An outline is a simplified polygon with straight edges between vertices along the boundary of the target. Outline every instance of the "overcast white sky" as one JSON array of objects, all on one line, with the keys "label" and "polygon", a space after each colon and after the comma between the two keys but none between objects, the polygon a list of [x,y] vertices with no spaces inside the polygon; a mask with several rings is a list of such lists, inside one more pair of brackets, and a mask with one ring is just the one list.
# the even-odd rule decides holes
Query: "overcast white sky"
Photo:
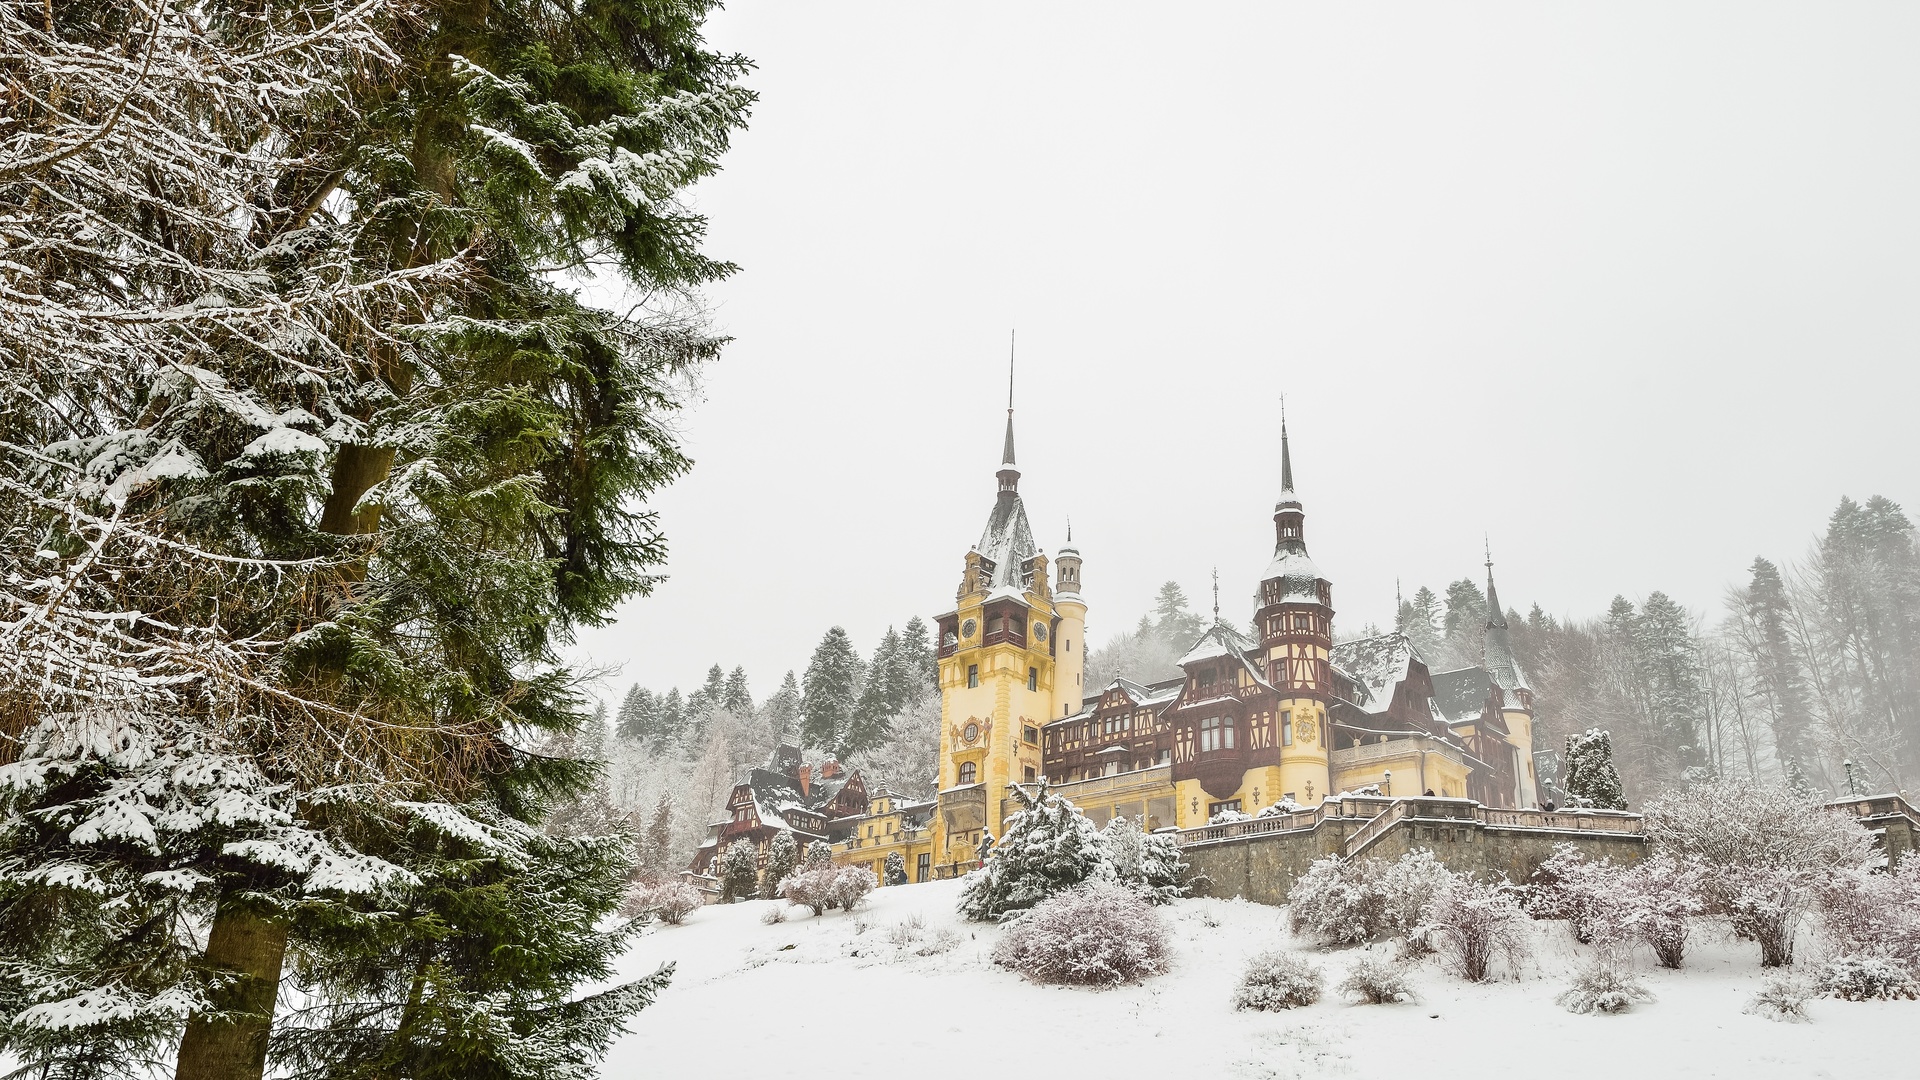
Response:
[{"label": "overcast white sky", "polygon": [[1093,643],[1137,620],[1161,581],[1177,579],[1201,607],[1217,565],[1226,616],[1242,622],[1271,551],[1280,394],[1285,392],[1310,550],[1333,585],[1339,625],[1391,624],[1394,589],[1480,575],[1482,533],[1490,533],[1504,602],[1580,616],[1660,588],[1704,614],[1756,555],[1799,557],[1841,495],[1883,494],[1920,511],[1914,414],[1920,383],[1920,6],[1911,3],[915,4],[736,0],[711,23],[711,40],[754,58],[762,101],[719,176],[697,191],[715,253],[744,267],[710,295],[718,328],[737,337],[682,420],[695,471],[656,500],[671,542],[670,580],[580,643],[584,657],[623,669],[607,686],[697,684],[709,663],[744,664],[760,697],[836,623],[866,652],[888,625],[950,609],[963,558],[991,508],[1003,420],[1008,328],[1019,330],[1018,436],[1023,492],[1041,545],[1058,548],[1069,514],[1083,554]]}]

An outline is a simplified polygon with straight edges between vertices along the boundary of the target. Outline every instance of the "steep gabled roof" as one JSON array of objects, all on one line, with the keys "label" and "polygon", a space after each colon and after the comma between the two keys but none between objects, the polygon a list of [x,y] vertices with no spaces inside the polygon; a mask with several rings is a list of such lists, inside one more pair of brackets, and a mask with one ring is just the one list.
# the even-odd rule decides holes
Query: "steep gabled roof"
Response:
[{"label": "steep gabled roof", "polygon": [[1494,683],[1484,668],[1470,667],[1431,675],[1434,703],[1449,725],[1480,720],[1492,692]]},{"label": "steep gabled roof", "polygon": [[1217,621],[1206,630],[1189,650],[1177,663],[1184,668],[1187,664],[1204,660],[1226,657],[1244,661],[1248,652],[1256,648],[1256,644],[1249,638],[1225,622]]},{"label": "steep gabled roof", "polygon": [[1409,675],[1412,663],[1420,659],[1410,640],[1402,633],[1393,633],[1336,644],[1330,652],[1330,664],[1351,681],[1354,687],[1353,704],[1370,713],[1384,712],[1392,702],[1399,686]]}]

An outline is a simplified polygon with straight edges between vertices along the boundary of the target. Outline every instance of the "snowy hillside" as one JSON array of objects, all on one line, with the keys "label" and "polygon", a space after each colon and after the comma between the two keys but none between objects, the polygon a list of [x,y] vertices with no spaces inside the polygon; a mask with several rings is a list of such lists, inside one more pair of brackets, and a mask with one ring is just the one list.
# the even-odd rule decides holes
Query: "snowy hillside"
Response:
[{"label": "snowy hillside", "polygon": [[[1810,1002],[1811,1024],[1775,1023],[1740,1011],[1761,980],[1756,947],[1703,929],[1683,973],[1641,966],[1658,1000],[1620,1016],[1575,1016],[1553,1004],[1578,950],[1560,923],[1537,924],[1540,958],[1515,977],[1479,986],[1462,982],[1428,960],[1413,971],[1419,1002],[1384,1006],[1350,1006],[1331,989],[1364,950],[1321,950],[1292,941],[1281,909],[1237,901],[1185,900],[1163,910],[1173,931],[1175,968],[1162,978],[1109,991],[1037,987],[993,966],[988,958],[998,928],[966,923],[953,914],[958,882],[878,889],[862,911],[813,916],[768,900],[699,910],[681,927],[660,927],[636,943],[623,972],[637,975],[668,959],[679,964],[674,984],[656,1005],[639,1014],[604,1066],[605,1077],[685,1076],[973,1079],[1032,1068],[1040,1075],[1163,1078],[1417,1077],[1421,1080],[1539,1075],[1565,1080],[1635,1077],[1852,1078],[1920,1076],[1920,1054],[1908,1036],[1920,1019],[1920,1002]],[[1325,968],[1329,992],[1317,1006],[1282,1013],[1236,1013],[1229,998],[1248,954],[1278,945],[1294,946]],[[775,906],[793,917],[773,926],[760,921]]]}]

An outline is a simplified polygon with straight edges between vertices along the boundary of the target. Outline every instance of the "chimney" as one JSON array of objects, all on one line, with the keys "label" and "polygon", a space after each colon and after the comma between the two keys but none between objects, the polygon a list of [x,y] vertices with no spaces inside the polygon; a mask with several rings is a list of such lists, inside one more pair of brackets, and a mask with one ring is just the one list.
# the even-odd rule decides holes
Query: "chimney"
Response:
[{"label": "chimney", "polygon": [[798,768],[796,777],[802,796],[808,795],[811,777],[811,767],[802,763]]}]

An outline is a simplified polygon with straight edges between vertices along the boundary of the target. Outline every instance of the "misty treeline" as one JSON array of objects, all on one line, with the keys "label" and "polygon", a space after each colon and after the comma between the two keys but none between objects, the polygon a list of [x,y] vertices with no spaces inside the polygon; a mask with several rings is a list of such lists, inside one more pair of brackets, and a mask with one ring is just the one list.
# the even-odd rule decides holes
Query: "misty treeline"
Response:
[{"label": "misty treeline", "polygon": [[871,791],[884,786],[916,798],[932,795],[936,779],[939,708],[936,658],[928,624],[916,615],[900,631],[890,627],[864,658],[843,627],[826,630],[802,673],[787,671],[776,689],[756,700],[743,666],[711,665],[702,684],[687,692],[675,685],[662,692],[635,683],[616,702],[600,705],[594,722],[552,745],[551,753],[607,762],[596,788],[560,809],[549,821],[548,829],[568,836],[622,831],[638,837],[641,874],[655,879],[683,869],[710,822],[724,816],[728,793],[784,741],[801,746],[815,762],[832,758],[861,771]]},{"label": "misty treeline", "polygon": [[[1714,613],[1692,612],[1662,591],[1617,596],[1604,615],[1558,619],[1535,604],[1527,614],[1507,611],[1513,645],[1536,693],[1536,746],[1558,749],[1568,734],[1596,727],[1611,731],[1628,797],[1647,799],[1691,776],[1751,777],[1839,795],[1849,789],[1843,762],[1852,761],[1857,791],[1903,789],[1920,773],[1920,554],[1913,525],[1898,504],[1877,495],[1863,503],[1843,497],[1821,536],[1798,561],[1754,560]],[[1088,655],[1086,685],[1098,689],[1119,675],[1146,683],[1179,675],[1177,661],[1206,625],[1175,582],[1162,585],[1153,612]],[[1462,578],[1438,593],[1422,585],[1401,602],[1395,622],[1434,672],[1480,664],[1488,600],[1478,583]],[[1382,630],[1369,623],[1342,639],[1373,636]]]}]

